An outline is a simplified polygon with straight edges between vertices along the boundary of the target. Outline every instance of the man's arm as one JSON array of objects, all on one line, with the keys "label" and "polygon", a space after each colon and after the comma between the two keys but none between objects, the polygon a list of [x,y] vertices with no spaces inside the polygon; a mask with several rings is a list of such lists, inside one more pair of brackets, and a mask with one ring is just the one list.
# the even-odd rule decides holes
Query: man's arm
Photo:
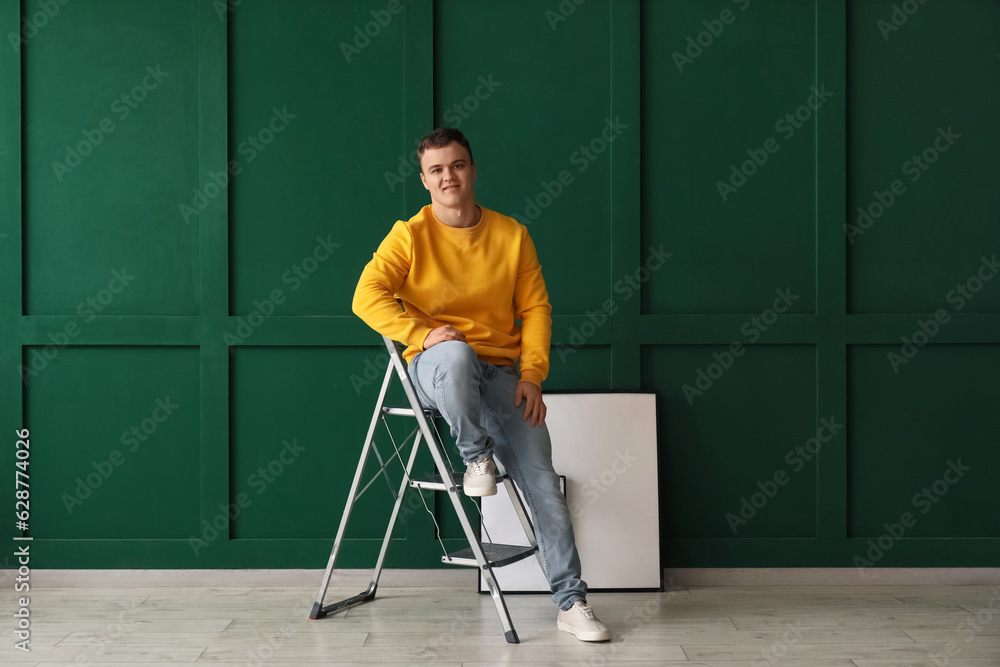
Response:
[{"label": "man's arm", "polygon": [[522,322],[521,333],[520,368],[522,380],[539,386],[547,376],[549,368],[549,353],[552,323],[551,308],[535,247],[526,229],[522,227],[523,237],[520,250],[519,267],[514,295],[515,317]]},{"label": "man's arm", "polygon": [[352,311],[374,330],[394,340],[421,348],[431,328],[417,318],[405,312],[396,300],[395,295],[408,275],[412,260],[412,239],[406,224],[400,221],[395,224],[364,269],[357,285],[352,304]]},{"label": "man's arm", "polygon": [[531,425],[543,424],[547,410],[542,398],[541,383],[547,376],[549,367],[549,352],[551,337],[551,308],[534,245],[526,229],[522,227],[522,239],[518,273],[514,296],[515,316],[522,321],[520,359],[521,379],[515,390],[515,406],[519,407],[524,399],[525,407],[523,419],[531,418]]}]

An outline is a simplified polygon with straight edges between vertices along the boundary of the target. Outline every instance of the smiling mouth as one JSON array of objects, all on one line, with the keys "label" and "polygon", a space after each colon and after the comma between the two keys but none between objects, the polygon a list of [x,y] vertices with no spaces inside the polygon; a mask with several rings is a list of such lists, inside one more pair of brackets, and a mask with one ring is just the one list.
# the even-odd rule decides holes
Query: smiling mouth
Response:
[{"label": "smiling mouth", "polygon": [[450,186],[445,186],[447,187],[443,188],[443,191],[447,191],[452,189],[456,189],[460,187],[459,185],[454,185]]}]

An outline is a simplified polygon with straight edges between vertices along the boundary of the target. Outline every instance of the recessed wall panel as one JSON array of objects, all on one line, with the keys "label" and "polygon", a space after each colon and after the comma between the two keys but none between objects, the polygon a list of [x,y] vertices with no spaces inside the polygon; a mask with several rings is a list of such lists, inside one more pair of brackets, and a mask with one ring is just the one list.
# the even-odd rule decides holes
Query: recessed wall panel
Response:
[{"label": "recessed wall panel", "polygon": [[[200,493],[199,368],[197,348],[184,347],[63,347],[43,370],[31,378],[25,394],[26,424],[31,433],[30,484],[31,535],[44,539],[185,539],[198,534]],[[27,347],[25,357],[39,348]]]},{"label": "recessed wall panel", "polygon": [[994,381],[1000,371],[1000,345],[969,344],[965,345],[936,344],[905,351],[911,358],[904,356],[900,345],[860,345],[849,348],[848,371],[849,410],[848,481],[849,536],[854,537],[878,537],[887,531],[885,524],[902,523],[904,514],[910,514],[912,525],[904,527],[906,537],[1000,537],[1000,524],[992,513],[1000,455],[993,445],[1000,427],[1000,391]]},{"label": "recessed wall panel", "polygon": [[186,315],[198,313],[198,219],[183,216],[182,205],[190,203],[198,184],[198,63],[196,3],[192,0],[106,1],[56,4],[56,13],[22,46],[24,130],[24,162],[25,306],[27,314],[77,314],[84,310],[105,314],[153,314]]},{"label": "recessed wall panel", "polygon": [[[231,371],[231,400],[230,489],[231,501],[246,506],[231,527],[231,538],[333,538],[337,529],[361,453],[388,359],[386,351],[378,348],[286,347],[239,347],[233,351]],[[393,501],[387,484],[380,479],[355,506],[355,517],[348,538],[382,538]],[[394,452],[388,433],[380,425],[376,439],[386,459]],[[394,436],[399,443],[408,432],[397,417]],[[373,454],[365,481],[371,479],[379,467]],[[389,468],[397,486],[401,477],[399,466]]]},{"label": "recessed wall panel", "polygon": [[824,425],[815,416],[816,393],[815,348],[804,345],[746,345],[735,357],[727,345],[681,345],[673,346],[643,346],[643,390],[657,392],[660,481],[664,538],[815,537],[816,465],[823,443],[812,441]]},{"label": "recessed wall panel", "polygon": [[642,3],[641,83],[642,135],[641,169],[635,174],[642,182],[642,251],[659,247],[674,254],[643,288],[642,310],[649,314],[706,314],[755,312],[758,295],[789,286],[804,290],[800,310],[807,313],[815,310],[816,142],[817,119],[826,106],[844,98],[835,81],[815,80],[815,9],[813,3],[786,0],[778,2],[676,2],[663,0]]},{"label": "recessed wall panel", "polygon": [[996,253],[1000,250],[1000,166],[995,158],[1000,146],[1000,88],[996,84],[997,53],[1000,48],[1000,4],[986,0],[910,4],[916,12],[904,12],[896,2],[849,1],[848,83],[847,214],[845,233],[848,251],[848,308],[853,313],[929,313],[941,308],[969,313],[997,312],[1000,307],[1000,281],[982,282],[997,275]]},{"label": "recessed wall panel", "polygon": [[[395,221],[416,213],[402,210],[402,188],[390,189],[383,172],[395,169],[403,146],[401,133],[406,95],[403,84],[404,16],[408,2],[398,14],[389,12],[384,1],[329,2],[316,0],[293,3],[243,3],[231,13],[229,110],[231,313],[248,314],[277,291],[275,315],[351,315],[351,298],[362,269]],[[382,16],[382,26],[372,13]]]}]

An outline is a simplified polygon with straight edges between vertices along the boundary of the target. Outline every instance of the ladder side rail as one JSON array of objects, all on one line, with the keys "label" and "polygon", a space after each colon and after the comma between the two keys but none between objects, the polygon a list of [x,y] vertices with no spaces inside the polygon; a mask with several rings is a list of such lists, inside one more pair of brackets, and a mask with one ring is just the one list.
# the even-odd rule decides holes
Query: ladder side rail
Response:
[{"label": "ladder side rail", "polygon": [[327,591],[338,554],[342,544],[358,489],[360,485],[368,455],[373,445],[374,435],[392,376],[393,370],[391,364],[387,369],[380,391],[377,405],[373,414],[359,461],[331,553],[318,593],[311,618],[317,618],[316,614],[321,611],[323,600]]},{"label": "ladder side rail", "polygon": [[366,590],[359,594],[323,607],[320,610],[322,616],[374,599],[377,589],[384,561],[395,525],[398,519],[398,515],[411,471],[417,455],[420,438],[419,433],[414,442],[398,493],[394,494],[395,501],[380,550],[372,577]]},{"label": "ladder side rail", "polygon": [[[473,529],[461,502],[458,491],[454,486],[450,486],[447,491],[461,525],[489,589],[505,632],[505,638],[512,643],[519,643],[499,586],[495,579],[482,547],[479,537]],[[439,443],[434,439],[432,430],[424,413],[397,348],[396,343],[387,337],[382,336],[390,354],[391,362],[390,366],[395,368],[418,423],[426,441],[436,467],[442,479],[451,479],[450,471]]]},{"label": "ladder side rail", "polygon": [[505,634],[505,638],[508,643],[520,643],[499,585],[495,578],[492,568],[488,566],[480,569],[496,608]]},{"label": "ladder side rail", "polygon": [[514,510],[522,526],[530,546],[535,550],[534,553],[543,573],[545,569],[538,546],[536,536],[531,519],[528,515],[527,511],[520,493],[512,479],[509,476],[503,481]]},{"label": "ladder side rail", "polygon": [[[383,336],[390,353],[391,362],[390,366],[395,369],[425,440],[439,474],[443,480],[452,480],[451,474],[439,442],[434,437],[434,432],[430,426],[402,360],[395,342],[387,337]],[[486,560],[478,537],[473,530],[458,496],[453,485],[449,485],[448,493],[451,498],[467,538],[474,553],[481,564],[485,564]]]}]

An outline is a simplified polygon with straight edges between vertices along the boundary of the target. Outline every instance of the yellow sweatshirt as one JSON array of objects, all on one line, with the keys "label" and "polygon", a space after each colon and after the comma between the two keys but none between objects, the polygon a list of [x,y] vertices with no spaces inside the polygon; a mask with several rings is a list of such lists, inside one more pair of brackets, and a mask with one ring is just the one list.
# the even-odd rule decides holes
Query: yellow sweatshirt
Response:
[{"label": "yellow sweatshirt", "polygon": [[[408,346],[403,355],[408,363],[423,347],[424,340],[432,329],[449,324],[463,333],[479,358],[497,365],[511,365],[520,357],[521,379],[539,385],[548,375],[551,332],[551,308],[535,248],[526,227],[509,217],[482,207],[482,219],[472,228],[453,228],[435,218],[431,204],[407,221],[397,221],[362,272],[353,300],[352,311],[376,331]],[[402,310],[395,297],[403,302]]]}]

